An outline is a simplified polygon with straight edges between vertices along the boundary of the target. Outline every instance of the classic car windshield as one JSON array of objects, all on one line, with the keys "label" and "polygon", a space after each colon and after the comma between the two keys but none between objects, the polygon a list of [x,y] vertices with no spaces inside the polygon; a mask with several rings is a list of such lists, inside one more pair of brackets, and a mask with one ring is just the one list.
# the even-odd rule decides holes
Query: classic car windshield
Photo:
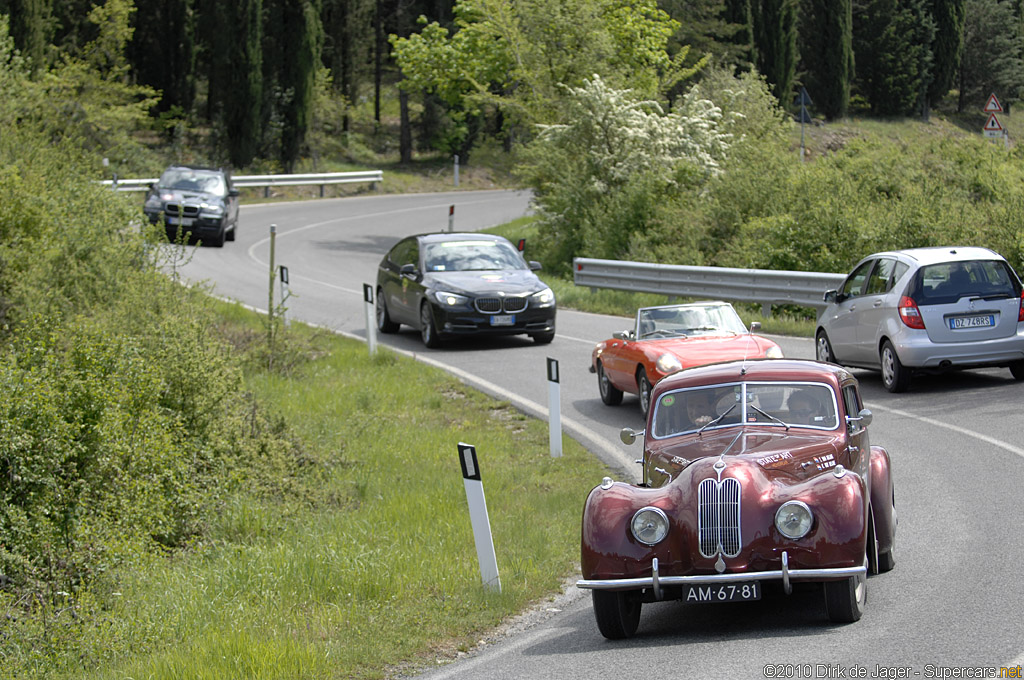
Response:
[{"label": "classic car windshield", "polygon": [[498,241],[471,240],[425,244],[424,250],[424,264],[427,271],[523,270],[527,268],[520,254],[509,244]]},{"label": "classic car windshield", "polygon": [[754,424],[781,428],[794,427],[832,430],[838,427],[837,408],[834,393],[828,385],[817,383],[791,382],[746,382],[683,389],[665,393],[657,400],[652,425],[653,438],[659,439],[695,431]]},{"label": "classic car windshield", "polygon": [[746,332],[744,324],[732,306],[727,304],[708,305],[681,305],[641,308],[637,316],[637,339],[651,339],[668,337],[689,336],[730,333],[735,334],[742,334]]}]

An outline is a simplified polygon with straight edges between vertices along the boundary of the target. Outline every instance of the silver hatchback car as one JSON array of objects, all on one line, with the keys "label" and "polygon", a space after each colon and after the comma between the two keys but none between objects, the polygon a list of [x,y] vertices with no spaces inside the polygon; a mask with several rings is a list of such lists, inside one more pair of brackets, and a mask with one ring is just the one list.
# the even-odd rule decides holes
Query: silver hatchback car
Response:
[{"label": "silver hatchback car", "polygon": [[913,372],[989,366],[1008,366],[1016,380],[1024,379],[1024,298],[1021,281],[1005,259],[993,250],[976,247],[935,247],[876,253],[858,262],[839,290],[826,291],[823,299],[828,304],[817,320],[816,353],[817,359],[849,366],[880,370],[885,388],[894,393],[906,390]]}]

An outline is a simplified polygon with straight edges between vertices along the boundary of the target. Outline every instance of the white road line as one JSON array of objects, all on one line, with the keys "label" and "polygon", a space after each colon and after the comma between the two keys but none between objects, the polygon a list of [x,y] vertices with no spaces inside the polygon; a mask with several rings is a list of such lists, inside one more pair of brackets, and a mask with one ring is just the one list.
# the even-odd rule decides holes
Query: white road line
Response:
[{"label": "white road line", "polygon": [[1003,449],[1023,458],[1024,458],[1024,449],[1013,445],[990,436],[961,427],[930,418],[918,415],[908,412],[884,406],[874,405],[873,409],[916,420],[931,425],[944,428],[984,442]]}]

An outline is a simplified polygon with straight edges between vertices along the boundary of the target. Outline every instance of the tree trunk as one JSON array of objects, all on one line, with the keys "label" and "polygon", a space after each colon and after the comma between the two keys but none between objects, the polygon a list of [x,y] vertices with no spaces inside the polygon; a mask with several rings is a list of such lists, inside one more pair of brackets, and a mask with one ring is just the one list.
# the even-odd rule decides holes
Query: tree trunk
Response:
[{"label": "tree trunk", "polygon": [[399,90],[400,116],[400,159],[403,164],[412,163],[412,136],[408,102],[409,95],[405,90]]}]

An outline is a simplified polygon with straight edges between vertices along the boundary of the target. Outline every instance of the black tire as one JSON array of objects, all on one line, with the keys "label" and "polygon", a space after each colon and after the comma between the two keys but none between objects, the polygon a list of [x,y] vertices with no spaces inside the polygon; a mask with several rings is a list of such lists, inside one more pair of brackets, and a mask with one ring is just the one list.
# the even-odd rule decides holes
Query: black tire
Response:
[{"label": "black tire", "polygon": [[603,403],[607,405],[613,406],[621,404],[623,397],[623,392],[615,387],[608,379],[601,362],[597,362],[597,372],[599,391]]},{"label": "black tire", "polygon": [[828,363],[837,363],[828,337],[824,330],[819,330],[816,336],[815,348],[816,350],[816,360]]},{"label": "black tire", "polygon": [[895,557],[895,546],[888,551],[878,554],[878,564],[877,569],[878,573],[885,573],[892,570],[895,566],[896,562]]},{"label": "black tire", "polygon": [[890,393],[897,393],[905,391],[909,386],[911,375],[911,371],[902,365],[897,354],[890,341],[886,340],[883,344],[880,353],[880,362],[883,385]]},{"label": "black tire", "polygon": [[613,640],[625,639],[633,636],[638,628],[642,605],[639,592],[635,591],[625,591],[617,592],[598,590],[592,591],[594,613],[599,630],[605,638]]},{"label": "black tire", "polygon": [[1015,361],[1010,364],[1010,369],[1011,373],[1016,380],[1024,380],[1024,361]]},{"label": "black tire", "polygon": [[441,341],[436,329],[429,303],[424,301],[421,306],[420,314],[421,334],[421,338],[425,346],[432,349],[437,348],[441,345]]},{"label": "black tire", "polygon": [[210,246],[219,248],[223,247],[225,242],[226,236],[226,232],[223,226],[222,227],[215,236],[211,237],[212,238],[208,242]]},{"label": "black tire", "polygon": [[652,386],[647,376],[644,367],[639,367],[636,379],[641,410],[645,418],[650,410],[650,403]]},{"label": "black tire", "polygon": [[378,287],[376,294],[376,298],[375,312],[377,328],[382,333],[388,334],[397,332],[399,328],[399,324],[393,321],[390,317],[383,294],[382,288]]},{"label": "black tire", "polygon": [[238,229],[237,221],[233,226],[231,230],[226,233],[226,240],[231,242],[235,242]]},{"label": "black tire", "polygon": [[841,581],[824,582],[824,588],[827,614],[830,620],[835,623],[852,623],[858,621],[862,616],[866,602],[866,575],[853,576]]},{"label": "black tire", "polygon": [[550,344],[556,336],[554,330],[549,332],[539,333],[531,335],[536,344]]}]

